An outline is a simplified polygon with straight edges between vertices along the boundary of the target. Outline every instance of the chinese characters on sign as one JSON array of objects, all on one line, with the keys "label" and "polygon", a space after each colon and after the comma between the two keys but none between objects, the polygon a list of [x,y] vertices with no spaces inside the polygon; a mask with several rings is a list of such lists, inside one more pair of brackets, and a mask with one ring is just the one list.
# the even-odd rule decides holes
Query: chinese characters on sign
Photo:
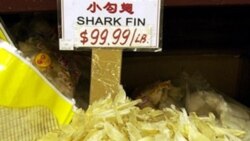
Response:
[{"label": "chinese characters on sign", "polygon": [[[122,18],[118,16],[114,17],[104,16],[106,17],[96,17],[90,16],[82,17],[84,16],[80,16],[76,19],[78,20],[77,23],[79,25],[88,25],[101,26],[99,25],[106,26],[145,26],[146,24],[146,19],[144,18],[132,18],[130,17],[126,18],[125,23],[126,24],[121,24]],[[103,5],[105,6],[102,6],[99,4],[95,2],[93,2],[89,4],[89,6],[85,9],[88,11],[94,14],[98,11],[107,12],[110,14],[114,14],[118,12],[121,13],[128,13],[129,15],[133,15],[134,13],[133,8],[133,4],[131,3],[124,3],[124,2],[120,4],[108,2]],[[117,8],[119,7],[120,9]]]},{"label": "chinese characters on sign", "polygon": [[[95,2],[94,2],[90,4],[87,9],[89,11],[92,13],[95,13],[97,10],[102,11],[104,9],[109,13],[113,14],[117,12],[118,10],[118,4],[116,3],[106,2],[108,3],[104,4],[106,5],[101,8],[101,6]],[[133,11],[133,4],[131,3],[122,3],[119,8],[120,8],[119,12],[121,13],[126,12],[130,14],[131,14],[135,13]]]}]

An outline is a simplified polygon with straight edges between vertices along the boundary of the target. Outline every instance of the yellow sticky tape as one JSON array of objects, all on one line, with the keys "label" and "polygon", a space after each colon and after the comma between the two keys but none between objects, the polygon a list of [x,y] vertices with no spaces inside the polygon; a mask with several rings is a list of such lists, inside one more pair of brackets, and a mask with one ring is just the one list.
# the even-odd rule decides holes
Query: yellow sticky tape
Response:
[{"label": "yellow sticky tape", "polygon": [[6,41],[7,42],[13,45],[14,45],[12,41],[4,28],[4,27],[1,23],[0,21],[0,40]]},{"label": "yellow sticky tape", "polygon": [[45,106],[52,110],[61,125],[63,124],[67,124],[72,120],[73,110],[74,104],[60,93],[57,89],[50,84],[31,64],[19,55],[13,51],[13,47],[6,43],[0,42],[0,105],[4,106],[17,107],[40,106]]},{"label": "yellow sticky tape", "polygon": [[0,27],[0,39],[4,41],[8,41],[8,40],[5,35],[2,29]]}]

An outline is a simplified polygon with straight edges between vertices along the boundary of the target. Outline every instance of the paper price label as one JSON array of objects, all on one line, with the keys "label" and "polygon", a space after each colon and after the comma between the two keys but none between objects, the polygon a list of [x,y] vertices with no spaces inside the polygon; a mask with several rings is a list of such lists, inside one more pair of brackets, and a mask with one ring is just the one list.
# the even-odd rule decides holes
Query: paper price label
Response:
[{"label": "paper price label", "polygon": [[161,0],[104,0],[100,1],[84,0],[61,0],[62,18],[62,37],[60,40],[60,50],[70,50],[74,48],[108,47],[125,48],[159,48],[160,28]]}]

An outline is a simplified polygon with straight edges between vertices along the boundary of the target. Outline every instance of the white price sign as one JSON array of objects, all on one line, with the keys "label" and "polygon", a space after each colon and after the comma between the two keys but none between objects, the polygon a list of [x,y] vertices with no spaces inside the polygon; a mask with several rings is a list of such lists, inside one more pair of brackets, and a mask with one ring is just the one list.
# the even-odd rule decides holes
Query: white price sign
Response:
[{"label": "white price sign", "polygon": [[72,50],[75,48],[92,48],[97,47],[114,48],[127,48],[158,49],[159,47],[160,34],[161,8],[161,0],[61,0],[61,19],[62,37],[60,40],[60,50]]}]

